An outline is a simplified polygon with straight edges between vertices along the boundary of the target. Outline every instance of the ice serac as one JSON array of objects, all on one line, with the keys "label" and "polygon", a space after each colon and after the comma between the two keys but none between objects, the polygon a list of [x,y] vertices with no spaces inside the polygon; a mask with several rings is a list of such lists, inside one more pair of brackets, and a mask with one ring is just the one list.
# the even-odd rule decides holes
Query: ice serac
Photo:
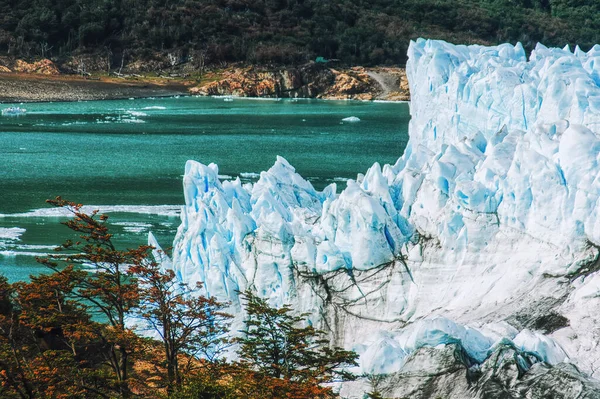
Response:
[{"label": "ice serac", "polygon": [[556,364],[569,360],[588,373],[595,373],[599,362],[596,309],[600,306],[600,259],[600,46],[588,51],[548,48],[538,45],[528,59],[521,45],[463,46],[421,39],[410,44],[407,71],[411,93],[410,140],[403,156],[393,165],[374,165],[338,194],[334,183],[319,193],[280,156],[272,168],[262,173],[255,184],[218,180],[218,166],[187,161],[184,182],[186,203],[174,245],[173,264],[180,278],[189,282],[203,281],[206,292],[239,307],[237,291],[251,288],[277,306],[288,302],[300,311],[312,312],[312,322],[329,331],[337,343],[360,352],[363,371],[373,373],[397,373],[424,348],[456,344],[472,364],[484,364],[501,347],[507,346],[525,359],[520,366],[537,363]]}]

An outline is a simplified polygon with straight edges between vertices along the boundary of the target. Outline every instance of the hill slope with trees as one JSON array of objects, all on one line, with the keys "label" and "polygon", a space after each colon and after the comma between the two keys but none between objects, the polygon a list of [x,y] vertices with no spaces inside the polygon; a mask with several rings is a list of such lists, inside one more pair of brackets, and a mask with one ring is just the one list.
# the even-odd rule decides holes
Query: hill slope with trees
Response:
[{"label": "hill slope with trees", "polygon": [[538,41],[550,45],[579,44],[584,50],[600,40],[600,3],[592,0],[287,0],[0,0],[0,54],[18,57],[65,59],[74,55],[89,54],[102,55],[113,66],[118,66],[124,58],[147,61],[157,57],[169,58],[173,64],[191,60],[202,65],[220,65],[233,62],[286,65],[303,63],[319,56],[329,59],[338,59],[345,65],[404,64],[409,40],[421,36],[463,43],[491,43],[520,41],[530,50]]}]

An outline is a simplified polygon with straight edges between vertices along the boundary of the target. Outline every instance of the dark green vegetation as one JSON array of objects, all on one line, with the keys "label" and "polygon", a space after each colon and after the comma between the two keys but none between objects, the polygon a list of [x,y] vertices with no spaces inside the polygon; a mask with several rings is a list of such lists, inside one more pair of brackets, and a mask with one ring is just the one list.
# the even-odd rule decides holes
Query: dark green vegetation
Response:
[{"label": "dark green vegetation", "polygon": [[463,43],[491,43],[520,41],[530,50],[538,41],[550,45],[578,44],[585,49],[600,41],[600,2],[591,0],[293,0],[0,0],[0,52],[20,57],[63,57],[87,52],[102,55],[118,68],[123,58],[150,60],[159,54],[174,64],[188,60],[204,65],[238,61],[260,64],[292,64],[304,62],[319,56],[329,59],[339,59],[346,64],[396,64],[405,62],[409,40],[421,36]]},{"label": "dark green vegetation", "polygon": [[261,299],[248,291],[241,294],[246,301],[245,307],[247,315],[242,337],[237,341],[241,344],[239,353],[242,364],[257,368],[261,373],[276,378],[283,378],[287,380],[329,382],[335,377],[339,379],[351,379],[351,375],[344,373],[342,367],[358,365],[355,361],[358,357],[356,353],[338,348],[330,348],[328,340],[324,334],[310,325],[301,327],[307,314],[299,316],[294,316],[292,307],[286,306],[278,309],[270,307],[265,299]]},{"label": "dark green vegetation", "polygon": [[[329,347],[322,333],[310,327],[302,327],[306,320],[291,315],[291,308],[274,309],[251,293],[246,293],[247,330],[241,332],[240,363],[230,363],[221,356],[233,343],[229,336],[229,315],[222,311],[227,305],[201,295],[198,290],[176,281],[174,272],[152,260],[152,247],[142,246],[134,249],[120,250],[115,247],[107,223],[108,216],[82,212],[80,205],[57,198],[51,204],[69,209],[74,215],[65,225],[80,236],[78,241],[67,240],[57,251],[57,255],[38,260],[49,268],[49,274],[31,277],[31,282],[8,283],[7,279],[0,276],[0,397],[29,399],[56,398],[164,398],[187,399],[330,398],[335,396],[331,389],[320,385],[334,378],[352,378],[350,374],[339,371],[340,367],[355,365],[356,353]],[[154,339],[138,334],[145,329],[153,333]],[[257,336],[256,331],[267,332]]]}]

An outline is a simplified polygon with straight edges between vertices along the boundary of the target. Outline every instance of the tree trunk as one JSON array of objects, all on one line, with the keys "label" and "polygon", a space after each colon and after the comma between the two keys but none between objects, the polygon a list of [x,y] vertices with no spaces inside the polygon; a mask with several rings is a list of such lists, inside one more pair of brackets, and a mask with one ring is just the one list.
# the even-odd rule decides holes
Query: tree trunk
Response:
[{"label": "tree trunk", "polygon": [[121,376],[120,391],[122,398],[129,398],[131,393],[129,388],[128,381],[128,354],[126,348],[120,348],[120,372]]}]

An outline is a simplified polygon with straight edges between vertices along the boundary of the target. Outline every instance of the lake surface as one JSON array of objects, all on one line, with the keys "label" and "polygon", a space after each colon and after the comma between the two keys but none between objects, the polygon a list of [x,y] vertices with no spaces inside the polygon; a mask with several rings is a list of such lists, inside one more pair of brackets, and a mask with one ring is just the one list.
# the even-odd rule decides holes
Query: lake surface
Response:
[{"label": "lake surface", "polygon": [[[184,203],[181,179],[185,163],[189,158],[204,163],[217,163],[223,180],[240,176],[243,181],[255,182],[259,172],[272,166],[277,155],[283,156],[319,190],[333,181],[338,182],[338,192],[345,187],[344,181],[366,171],[375,162],[394,163],[406,146],[409,115],[408,104],[346,101],[290,100],[264,100],[181,97],[132,100],[26,104],[27,114],[19,117],[0,117],[0,271],[12,281],[26,279],[29,274],[45,271],[35,261],[35,256],[51,252],[53,247],[71,237],[68,229],[60,224],[66,217],[45,204],[45,200],[58,196],[91,206],[109,214],[116,240],[123,248],[146,244],[147,232],[152,231],[166,248],[171,244],[179,222],[179,208]],[[360,118],[360,122],[341,122],[350,115]],[[11,106],[3,103],[0,108]]]}]

